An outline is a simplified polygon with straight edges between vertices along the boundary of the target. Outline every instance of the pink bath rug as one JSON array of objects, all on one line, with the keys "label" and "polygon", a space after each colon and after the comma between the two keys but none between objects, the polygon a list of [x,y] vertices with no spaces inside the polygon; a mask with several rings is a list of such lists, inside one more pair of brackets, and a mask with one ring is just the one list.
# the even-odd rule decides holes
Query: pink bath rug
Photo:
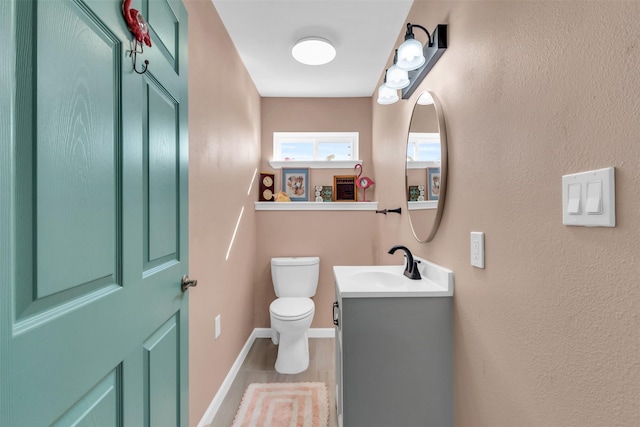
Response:
[{"label": "pink bath rug", "polygon": [[324,427],[328,426],[329,408],[327,388],[326,383],[316,382],[305,382],[303,383],[270,383],[266,384],[254,383],[248,386],[243,396],[242,401],[234,420],[232,427]]}]

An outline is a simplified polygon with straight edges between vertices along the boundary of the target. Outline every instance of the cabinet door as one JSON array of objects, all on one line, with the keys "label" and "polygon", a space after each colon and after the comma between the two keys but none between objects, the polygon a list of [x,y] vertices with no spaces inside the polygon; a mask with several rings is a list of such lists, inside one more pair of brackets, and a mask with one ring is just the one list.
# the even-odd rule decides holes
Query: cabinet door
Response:
[{"label": "cabinet door", "polygon": [[451,297],[422,298],[344,298],[341,305],[342,339],[343,420],[346,427],[422,426],[429,427],[444,427],[453,425],[453,379]]},{"label": "cabinet door", "polygon": [[338,426],[342,427],[343,409],[343,385],[342,366],[343,362],[342,351],[342,314],[341,312],[342,302],[340,297],[336,289],[336,301],[334,305],[335,344],[335,373],[336,395],[336,405],[338,422]]},{"label": "cabinet door", "polygon": [[1,365],[0,426],[90,425],[111,426],[188,425],[187,384],[188,296],[180,290],[181,276],[187,273],[187,41],[186,12],[179,0],[137,1],[134,7],[147,16],[154,48],[147,48],[139,61],[150,59],[149,71],[144,76],[133,72],[128,50],[131,37],[123,19],[121,0],[5,0],[0,3],[0,78],[3,96],[0,100],[0,192],[2,199],[0,210],[0,358]]}]

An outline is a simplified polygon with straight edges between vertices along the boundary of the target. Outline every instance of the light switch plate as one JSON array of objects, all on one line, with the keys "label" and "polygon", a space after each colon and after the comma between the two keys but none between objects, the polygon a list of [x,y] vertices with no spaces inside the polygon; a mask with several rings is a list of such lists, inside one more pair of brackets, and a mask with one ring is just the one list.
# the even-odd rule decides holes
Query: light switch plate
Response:
[{"label": "light switch plate", "polygon": [[215,339],[217,340],[219,337],[221,333],[221,316],[220,314],[215,317],[214,338]]},{"label": "light switch plate", "polygon": [[484,268],[484,232],[471,232],[470,237],[470,249],[471,265],[480,268]]},{"label": "light switch plate", "polygon": [[563,224],[572,226],[601,227],[615,227],[615,176],[613,167],[567,175],[562,176],[563,214]]}]

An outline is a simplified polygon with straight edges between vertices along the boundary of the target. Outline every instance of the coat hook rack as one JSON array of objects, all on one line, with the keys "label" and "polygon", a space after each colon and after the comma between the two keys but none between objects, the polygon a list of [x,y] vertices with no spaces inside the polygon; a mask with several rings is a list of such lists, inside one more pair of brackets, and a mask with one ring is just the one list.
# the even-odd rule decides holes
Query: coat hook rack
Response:
[{"label": "coat hook rack", "polygon": [[385,215],[388,213],[394,213],[401,214],[401,207],[393,209],[390,209],[376,210],[376,213],[381,213]]},{"label": "coat hook rack", "polygon": [[[143,52],[143,48],[142,44],[139,44],[136,39],[135,41],[135,45],[133,49],[128,51],[129,52],[129,56],[132,57],[133,63],[133,69],[136,73],[141,74],[143,74],[147,72],[149,63],[149,60],[144,59],[144,67],[142,71],[138,71],[136,64],[137,59],[137,55],[138,53],[142,54]],[[140,50],[138,50],[138,45],[140,48]]]}]

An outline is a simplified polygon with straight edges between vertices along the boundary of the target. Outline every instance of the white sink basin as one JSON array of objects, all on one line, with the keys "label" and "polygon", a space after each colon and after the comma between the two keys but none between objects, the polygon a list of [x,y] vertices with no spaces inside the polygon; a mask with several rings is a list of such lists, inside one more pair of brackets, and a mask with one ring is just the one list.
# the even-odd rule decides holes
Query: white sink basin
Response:
[{"label": "white sink basin", "polygon": [[378,289],[389,289],[404,286],[406,277],[396,272],[382,271],[357,271],[349,277],[354,280],[354,285],[357,286],[374,287]]},{"label": "white sink basin", "polygon": [[440,297],[453,295],[453,272],[445,268],[418,257],[414,257],[419,262],[419,267],[422,279],[418,280],[412,280],[403,275],[404,265],[373,266],[333,266],[334,274],[338,291],[342,297]]}]

